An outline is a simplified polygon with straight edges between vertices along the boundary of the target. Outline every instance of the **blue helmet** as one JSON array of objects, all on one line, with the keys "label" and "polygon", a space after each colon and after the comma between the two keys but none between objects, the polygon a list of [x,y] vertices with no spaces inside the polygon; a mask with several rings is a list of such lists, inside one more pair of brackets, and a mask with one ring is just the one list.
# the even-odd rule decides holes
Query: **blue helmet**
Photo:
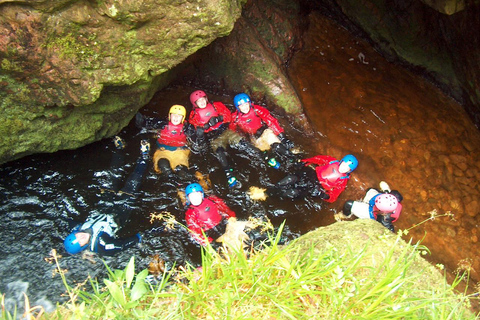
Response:
[{"label": "blue helmet", "polygon": [[185,193],[188,198],[188,195],[194,192],[201,192],[203,196],[204,194],[204,192],[202,186],[198,183],[194,183],[190,184],[186,187],[185,192]]},{"label": "blue helmet", "polygon": [[356,169],[358,165],[358,161],[356,157],[350,154],[343,157],[340,162],[344,162],[347,163],[350,168],[350,172],[351,172]]},{"label": "blue helmet", "polygon": [[234,98],[234,104],[238,111],[238,106],[244,103],[251,103],[251,99],[250,98],[247,94],[243,93],[239,93],[241,94],[237,94]]},{"label": "blue helmet", "polygon": [[64,241],[64,245],[67,252],[72,255],[80,252],[84,250],[88,247],[88,243],[83,246],[80,246],[76,237],[77,232],[73,232],[67,236]]}]

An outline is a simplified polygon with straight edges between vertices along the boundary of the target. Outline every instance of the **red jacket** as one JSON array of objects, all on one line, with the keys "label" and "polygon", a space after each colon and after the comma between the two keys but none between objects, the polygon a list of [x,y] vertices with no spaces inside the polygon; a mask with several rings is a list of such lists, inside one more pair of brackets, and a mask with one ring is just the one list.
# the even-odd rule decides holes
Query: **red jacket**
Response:
[{"label": "red jacket", "polygon": [[173,147],[181,147],[185,146],[187,142],[185,133],[184,132],[184,124],[175,125],[170,122],[157,132],[158,137],[157,142],[160,145],[165,145]]},{"label": "red jacket", "polygon": [[208,102],[206,107],[202,109],[194,106],[189,116],[189,123],[193,125],[195,128],[202,127],[209,122],[210,118],[215,117],[222,115],[223,117],[223,121],[218,123],[211,127],[205,130],[206,133],[216,129],[223,123],[229,123],[231,120],[231,112],[223,103],[219,102],[214,102],[213,103]]},{"label": "red jacket", "polygon": [[251,104],[250,111],[246,114],[245,114],[238,110],[232,114],[230,126],[230,129],[236,131],[238,130],[250,134],[254,134],[262,127],[264,123],[271,129],[272,129],[275,135],[278,135],[284,131],[281,127],[277,119],[273,117],[269,111],[265,108],[258,105]]},{"label": "red jacket", "polygon": [[317,178],[325,191],[331,198],[324,200],[328,202],[333,203],[343,191],[346,187],[350,176],[348,173],[342,173],[338,172],[339,161],[333,157],[329,156],[319,155],[314,157],[302,160],[306,165],[312,164],[316,165],[315,170],[317,174]]},{"label": "red jacket", "polygon": [[[207,244],[202,233],[216,226],[225,218],[236,217],[235,213],[226,205],[224,201],[216,196],[210,196],[205,198],[199,206],[190,205],[185,213],[187,226],[195,240],[202,245],[206,245]],[[208,241],[212,243],[213,239],[209,237]]]}]

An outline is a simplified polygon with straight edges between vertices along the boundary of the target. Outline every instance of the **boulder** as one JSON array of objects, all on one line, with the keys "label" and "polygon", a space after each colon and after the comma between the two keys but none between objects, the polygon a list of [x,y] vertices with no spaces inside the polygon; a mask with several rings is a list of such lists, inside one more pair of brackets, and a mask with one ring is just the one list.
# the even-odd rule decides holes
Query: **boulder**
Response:
[{"label": "boulder", "polygon": [[127,125],[137,110],[147,103],[156,91],[169,83],[174,71],[170,71],[197,50],[208,45],[217,38],[229,34],[241,13],[241,8],[245,1],[217,0],[202,0],[191,2],[178,0],[166,1],[109,0],[96,2],[82,0],[34,1],[0,1],[0,120],[3,124],[0,128],[0,164],[29,154],[77,148],[102,138],[111,136]]}]

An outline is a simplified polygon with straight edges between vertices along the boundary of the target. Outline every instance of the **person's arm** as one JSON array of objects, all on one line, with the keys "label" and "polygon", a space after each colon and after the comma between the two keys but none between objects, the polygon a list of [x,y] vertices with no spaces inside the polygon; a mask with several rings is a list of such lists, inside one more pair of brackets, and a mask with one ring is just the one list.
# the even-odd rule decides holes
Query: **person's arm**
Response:
[{"label": "person's arm", "polygon": [[234,211],[232,211],[222,199],[216,196],[209,196],[209,199],[213,201],[217,206],[219,211],[225,218],[236,217],[236,215]]},{"label": "person's arm", "polygon": [[269,111],[265,108],[257,105],[253,105],[253,107],[257,115],[261,118],[263,122],[265,122],[268,126],[274,133],[277,136],[284,132],[284,130],[280,125],[277,119],[273,117]]},{"label": "person's arm", "polygon": [[133,246],[140,242],[140,235],[136,235],[128,238],[120,239],[115,238],[110,236],[106,233],[101,233],[98,238],[98,242],[95,248],[95,252],[104,255],[113,255],[125,249]]},{"label": "person's arm", "polygon": [[155,130],[163,128],[168,122],[167,120],[161,119],[154,117],[149,117],[144,115],[140,113],[136,113],[136,121],[135,123],[138,128],[144,128],[148,130]]},{"label": "person's arm", "polygon": [[197,116],[197,112],[194,110],[193,109],[190,113],[188,121],[196,130],[199,127],[203,127],[203,123],[201,123],[199,117]]},{"label": "person's arm", "polygon": [[318,155],[313,157],[301,160],[301,161],[305,163],[305,165],[313,164],[321,166],[325,165],[332,161],[336,161],[337,159],[333,157],[324,155]]},{"label": "person's arm", "polygon": [[330,196],[329,197],[328,199],[323,199],[327,202],[332,203],[336,201],[339,195],[343,192],[347,185],[349,178],[344,178],[346,179],[338,179],[336,185],[332,188],[329,190],[325,190],[326,194]]},{"label": "person's arm", "polygon": [[223,117],[222,121],[223,123],[227,123],[231,122],[231,111],[221,102],[214,102],[213,104],[218,113]]},{"label": "person's arm", "polygon": [[238,127],[236,120],[237,119],[238,111],[231,113],[231,120],[229,124],[229,129],[233,131],[236,131]]},{"label": "person's arm", "polygon": [[388,229],[393,232],[395,232],[395,230],[393,224],[393,219],[390,214],[377,214],[377,218],[376,220],[382,224],[382,225]]},{"label": "person's arm", "polygon": [[[204,129],[200,126],[197,127],[190,122],[191,120],[187,121],[189,122],[185,121],[184,124],[183,129],[188,141],[190,149],[195,153],[203,152],[206,148],[206,140],[204,134]],[[193,112],[189,115],[192,117]]]}]

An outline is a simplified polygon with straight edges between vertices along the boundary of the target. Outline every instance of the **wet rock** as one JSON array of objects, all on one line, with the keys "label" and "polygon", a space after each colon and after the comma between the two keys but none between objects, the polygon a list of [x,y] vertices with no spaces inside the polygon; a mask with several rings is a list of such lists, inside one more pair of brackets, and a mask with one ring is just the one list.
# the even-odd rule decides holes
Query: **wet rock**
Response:
[{"label": "wet rock", "polygon": [[[285,1],[279,1],[263,2],[255,0],[248,3],[243,12],[242,17],[238,20],[232,33],[227,37],[216,40],[212,45],[201,52],[201,56],[191,57],[194,62],[194,76],[198,82],[205,83],[210,82],[206,75],[213,75],[212,79],[223,79],[222,83],[229,91],[240,92],[246,92],[252,96],[253,100],[257,103],[263,102],[281,107],[291,114],[300,115],[303,111],[302,104],[287,74],[286,63],[291,57],[294,51],[301,47],[300,34],[304,20],[298,18],[300,13],[300,7],[295,2]],[[305,124],[300,121],[299,125]]]},{"label": "wet rock", "polygon": [[456,235],[456,233],[454,229],[449,227],[449,228],[446,229],[446,233],[449,237],[454,238]]},{"label": "wet rock", "polygon": [[174,72],[167,72],[197,50],[208,45],[216,38],[227,35],[240,15],[242,2],[200,0],[194,4],[183,1],[104,1],[100,2],[82,1],[14,1],[0,7],[0,48],[2,85],[0,89],[0,136],[2,140],[0,147],[0,163],[34,153],[76,148],[117,133],[127,125],[138,109],[148,102],[156,90],[168,84]]},{"label": "wet rock", "polygon": [[359,2],[339,0],[332,3],[328,8],[340,20],[353,29],[360,27],[376,44],[377,48],[391,61],[407,61],[413,65],[418,66],[430,73],[429,77],[438,83],[441,88],[456,99],[465,103],[465,109],[478,128],[480,121],[479,113],[480,99],[478,92],[480,40],[475,33],[480,25],[478,17],[478,6],[472,5],[452,16],[448,15],[464,8],[464,1],[439,1],[423,0],[438,11],[437,13],[420,1],[411,0],[402,2],[376,1],[371,0]]},{"label": "wet rock", "polygon": [[465,148],[467,151],[472,152],[475,150],[475,146],[471,143],[468,141],[463,140],[462,143],[462,144]]},{"label": "wet rock", "polygon": [[419,194],[421,199],[423,200],[421,201],[426,201],[428,198],[428,194],[426,190],[420,189],[421,190],[417,193]]},{"label": "wet rock", "polygon": [[479,202],[477,200],[474,200],[466,202],[465,207],[465,211],[469,216],[474,217],[477,215],[480,210]]}]

